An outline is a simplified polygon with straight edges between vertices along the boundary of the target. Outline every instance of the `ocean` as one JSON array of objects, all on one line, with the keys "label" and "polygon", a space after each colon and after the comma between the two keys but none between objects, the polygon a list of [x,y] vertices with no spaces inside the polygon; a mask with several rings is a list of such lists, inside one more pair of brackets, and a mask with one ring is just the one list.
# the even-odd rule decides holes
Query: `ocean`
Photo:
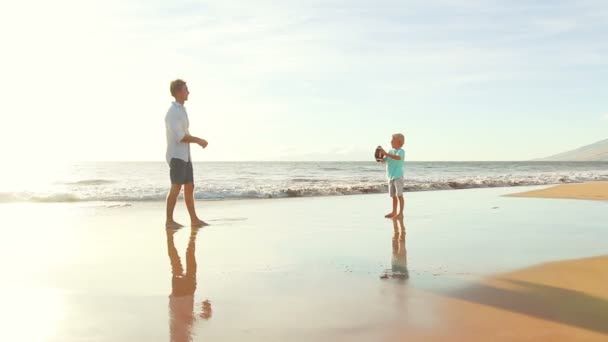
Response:
[{"label": "ocean", "polygon": [[[296,197],[333,196],[381,193],[387,192],[385,169],[382,164],[374,162],[194,162],[195,188],[195,197],[200,200],[257,199]],[[164,201],[169,185],[168,166],[163,162],[88,162],[61,166],[51,165],[5,169],[0,185],[0,202],[68,202],[97,201],[115,203],[125,203],[141,201]],[[496,187],[508,187],[598,181],[608,181],[608,162],[405,162],[405,191],[428,191]]]}]

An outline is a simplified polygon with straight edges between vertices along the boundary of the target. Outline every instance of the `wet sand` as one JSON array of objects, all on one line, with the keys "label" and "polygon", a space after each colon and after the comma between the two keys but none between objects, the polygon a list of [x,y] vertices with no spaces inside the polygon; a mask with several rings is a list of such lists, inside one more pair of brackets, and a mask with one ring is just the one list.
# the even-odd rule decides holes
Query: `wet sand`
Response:
[{"label": "wet sand", "polygon": [[[513,189],[487,189],[442,192],[412,193],[406,195],[406,216],[403,223],[382,218],[391,201],[386,195],[246,201],[199,202],[199,213],[213,225],[199,230],[166,231],[163,226],[163,203],[135,203],[131,206],[115,207],[102,203],[36,204],[1,204],[0,213],[6,223],[0,243],[0,265],[3,276],[0,288],[1,341],[16,341],[254,341],[472,341],[578,340],[598,341],[606,339],[606,258],[587,258],[606,254],[605,202],[586,201],[540,201],[536,199],[501,197]],[[177,221],[188,221],[183,203],[178,203]]]},{"label": "wet sand", "polygon": [[547,188],[546,189],[536,190],[513,194],[507,195],[513,197],[529,197],[544,198],[567,199],[594,200],[600,200],[604,201],[608,200],[608,182],[589,182],[591,183],[569,184],[564,184]]}]

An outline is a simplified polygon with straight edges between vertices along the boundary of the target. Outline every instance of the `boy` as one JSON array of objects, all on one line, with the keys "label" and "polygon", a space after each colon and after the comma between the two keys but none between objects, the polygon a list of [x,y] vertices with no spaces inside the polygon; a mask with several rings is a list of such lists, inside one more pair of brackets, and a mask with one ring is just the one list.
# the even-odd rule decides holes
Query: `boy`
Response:
[{"label": "boy", "polygon": [[[393,209],[391,213],[384,216],[387,218],[402,218],[403,216],[404,201],[403,194],[404,181],[403,176],[403,168],[405,152],[402,148],[405,140],[404,135],[400,133],[392,134],[391,144],[392,148],[388,153],[383,149],[381,150],[384,162],[386,163],[387,175],[389,183],[389,195],[392,197]],[[400,212],[397,211],[397,202],[399,202]]]}]

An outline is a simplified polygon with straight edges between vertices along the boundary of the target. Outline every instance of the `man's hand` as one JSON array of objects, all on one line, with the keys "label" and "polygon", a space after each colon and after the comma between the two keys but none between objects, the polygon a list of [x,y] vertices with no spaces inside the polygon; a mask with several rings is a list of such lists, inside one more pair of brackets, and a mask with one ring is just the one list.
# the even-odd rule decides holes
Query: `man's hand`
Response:
[{"label": "man's hand", "polygon": [[203,139],[199,139],[199,141],[197,142],[202,148],[206,148],[208,144],[208,142],[207,141]]}]

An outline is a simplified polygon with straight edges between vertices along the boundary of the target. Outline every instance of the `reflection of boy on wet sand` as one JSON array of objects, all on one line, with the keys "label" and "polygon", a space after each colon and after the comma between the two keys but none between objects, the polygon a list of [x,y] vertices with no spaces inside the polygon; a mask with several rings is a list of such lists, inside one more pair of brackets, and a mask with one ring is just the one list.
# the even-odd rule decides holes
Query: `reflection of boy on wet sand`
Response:
[{"label": "reflection of boy on wet sand", "polygon": [[407,253],[405,243],[405,226],[402,218],[394,218],[393,223],[394,233],[392,241],[392,249],[391,270],[386,270],[384,274],[380,277],[383,279],[391,278],[396,279],[405,280],[409,278],[409,272],[407,266]]},{"label": "reflection of boy on wet sand", "polygon": [[[172,342],[192,341],[192,327],[195,320],[194,313],[194,295],[196,288],[196,277],[197,267],[195,255],[195,248],[196,236],[198,232],[198,228],[192,228],[186,253],[186,271],[184,271],[179,255],[175,246],[173,237],[175,232],[173,229],[167,229],[167,238],[168,254],[170,259],[172,272],[172,291],[169,297],[170,321],[170,333]],[[209,319],[212,314],[211,303],[207,300],[202,303],[202,312],[199,316],[204,319]]]}]

